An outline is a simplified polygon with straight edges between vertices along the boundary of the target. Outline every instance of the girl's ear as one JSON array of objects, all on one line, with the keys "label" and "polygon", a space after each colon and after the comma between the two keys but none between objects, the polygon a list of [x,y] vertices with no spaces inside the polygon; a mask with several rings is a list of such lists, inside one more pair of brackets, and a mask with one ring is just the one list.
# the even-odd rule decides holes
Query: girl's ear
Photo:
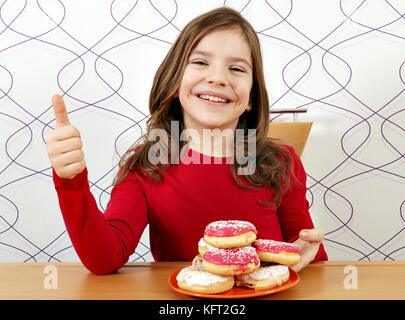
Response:
[{"label": "girl's ear", "polygon": [[249,104],[246,109],[246,110],[248,113],[251,109],[252,108],[251,104]]}]

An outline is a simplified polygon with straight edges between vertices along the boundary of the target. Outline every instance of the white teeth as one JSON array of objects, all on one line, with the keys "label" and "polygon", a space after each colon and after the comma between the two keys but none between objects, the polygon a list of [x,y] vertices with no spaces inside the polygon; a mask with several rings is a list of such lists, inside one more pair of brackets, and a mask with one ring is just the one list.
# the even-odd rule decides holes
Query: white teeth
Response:
[{"label": "white teeth", "polygon": [[208,100],[216,102],[226,103],[227,101],[227,100],[217,97],[206,95],[200,95],[199,97],[202,99]]}]

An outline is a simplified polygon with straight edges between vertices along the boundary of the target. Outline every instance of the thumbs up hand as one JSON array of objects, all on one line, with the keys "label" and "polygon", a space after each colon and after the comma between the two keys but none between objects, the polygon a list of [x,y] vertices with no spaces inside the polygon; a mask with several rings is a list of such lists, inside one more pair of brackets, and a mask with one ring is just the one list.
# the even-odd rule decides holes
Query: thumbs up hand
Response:
[{"label": "thumbs up hand", "polygon": [[82,148],[82,142],[80,132],[74,127],[70,123],[67,113],[65,104],[61,96],[57,95],[52,96],[52,101],[56,122],[56,128],[48,135],[46,140],[48,156],[52,166],[59,177],[66,179],[72,179],[85,169],[86,165]]}]

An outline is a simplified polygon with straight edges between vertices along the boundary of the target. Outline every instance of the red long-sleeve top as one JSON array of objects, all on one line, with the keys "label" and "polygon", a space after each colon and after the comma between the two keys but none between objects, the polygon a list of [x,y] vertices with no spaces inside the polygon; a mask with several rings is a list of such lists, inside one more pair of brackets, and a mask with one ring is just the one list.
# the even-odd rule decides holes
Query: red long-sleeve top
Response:
[{"label": "red long-sleeve top", "polygon": [[[232,176],[230,169],[224,158],[207,157],[190,149],[188,155],[195,152],[200,159],[200,164],[184,164],[181,158],[179,164],[172,165],[166,170],[162,181],[158,182],[134,172],[130,173],[127,178],[113,188],[110,199],[104,213],[99,210],[89,187],[87,169],[71,180],[59,178],[53,171],[53,178],[59,201],[60,207],[67,230],[77,254],[85,267],[95,274],[108,274],[122,267],[134,252],[145,228],[149,223],[149,230],[151,253],[156,261],[191,261],[198,253],[198,243],[207,224],[217,220],[244,220],[253,223],[258,231],[258,238],[269,239],[280,241],[295,241],[301,229],[310,229],[314,227],[309,212],[309,205],[306,199],[306,174],[299,158],[291,147],[294,173],[301,186],[293,180],[290,189],[283,194],[281,204],[277,207],[273,206],[265,207],[256,200],[269,201],[272,193],[265,189],[244,190],[239,187]],[[314,261],[328,259],[322,243]],[[211,164],[205,163],[211,160]]]}]

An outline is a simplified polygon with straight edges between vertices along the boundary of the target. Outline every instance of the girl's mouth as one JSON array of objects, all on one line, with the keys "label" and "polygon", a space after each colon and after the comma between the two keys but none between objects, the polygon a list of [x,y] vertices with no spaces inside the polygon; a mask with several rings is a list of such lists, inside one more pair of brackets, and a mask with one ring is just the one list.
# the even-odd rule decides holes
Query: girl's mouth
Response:
[{"label": "girl's mouth", "polygon": [[223,103],[228,103],[229,101],[229,100],[214,96],[202,94],[197,96],[203,100],[207,100],[212,102]]}]

